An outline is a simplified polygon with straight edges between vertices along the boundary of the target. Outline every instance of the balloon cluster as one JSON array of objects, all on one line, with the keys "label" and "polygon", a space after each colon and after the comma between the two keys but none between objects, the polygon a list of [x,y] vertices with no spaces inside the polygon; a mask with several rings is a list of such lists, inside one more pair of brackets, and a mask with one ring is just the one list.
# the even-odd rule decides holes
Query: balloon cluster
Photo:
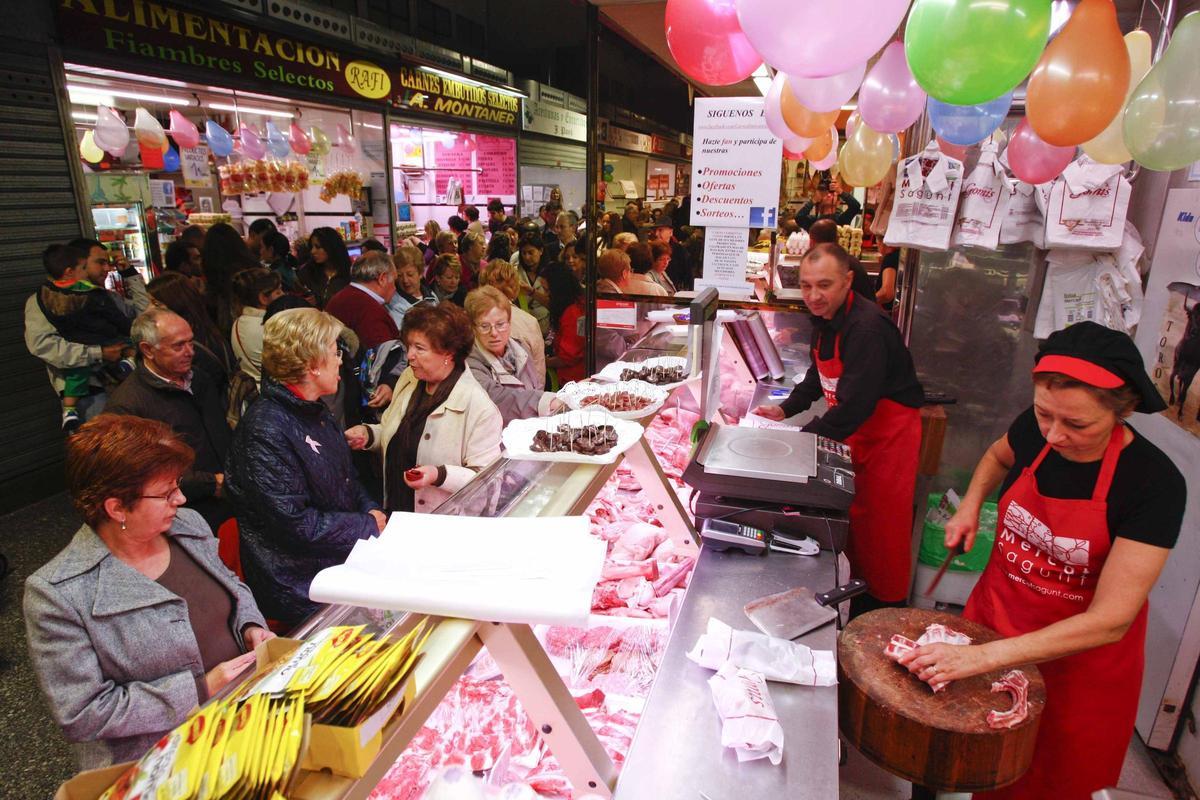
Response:
[{"label": "balloon cluster", "polygon": [[[783,142],[788,159],[807,158],[819,170],[837,163],[846,181],[858,185],[888,170],[883,160],[889,137],[911,126],[926,109],[939,141],[952,148],[978,144],[996,131],[1010,110],[1013,90],[1028,78],[1025,116],[1010,142],[1009,161],[1017,175],[1045,175],[1058,165],[1069,163],[1079,145],[1096,162],[1114,164],[1133,160],[1153,170],[1176,170],[1200,158],[1200,12],[1191,12],[1178,23],[1163,58],[1151,68],[1149,35],[1139,30],[1122,37],[1112,0],[1080,0],[1062,30],[1050,41],[1051,3],[1041,0],[712,0],[666,0],[665,20],[667,44],[682,72],[703,84],[728,85],[747,79],[765,62],[776,71],[764,101],[767,125]],[[840,155],[825,148],[826,132],[857,91],[860,117]],[[902,42],[890,41],[907,13]],[[844,20],[854,20],[854,36],[844,35]],[[866,66],[877,51],[880,55],[868,73]]]}]

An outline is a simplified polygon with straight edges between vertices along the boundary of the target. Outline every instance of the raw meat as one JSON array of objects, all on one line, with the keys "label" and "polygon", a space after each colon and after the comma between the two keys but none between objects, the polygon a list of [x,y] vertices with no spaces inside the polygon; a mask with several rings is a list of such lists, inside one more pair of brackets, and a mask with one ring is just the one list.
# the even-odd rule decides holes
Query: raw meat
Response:
[{"label": "raw meat", "polygon": [[901,656],[917,648],[917,643],[910,639],[899,634],[894,634],[884,650],[885,655],[892,660],[898,661]]},{"label": "raw meat", "polygon": [[1008,711],[990,710],[986,717],[989,727],[996,729],[1005,729],[1014,727],[1024,721],[1028,714],[1028,691],[1029,681],[1026,675],[1020,670],[1012,670],[1001,676],[1000,680],[993,683],[991,689],[993,693],[1007,692],[1013,697],[1013,705]]},{"label": "raw meat", "polygon": [[632,577],[641,577],[653,581],[659,579],[659,571],[657,562],[653,560],[635,562],[612,560],[606,561],[602,571],[602,580],[617,580]]},{"label": "raw meat", "polygon": [[692,558],[686,558],[676,566],[666,573],[653,584],[654,593],[656,597],[662,597],[673,588],[683,581],[692,570],[696,560]]},{"label": "raw meat", "polygon": [[[972,639],[964,634],[939,623],[934,623],[929,625],[916,642],[900,634],[893,635],[884,650],[885,656],[894,661],[898,661],[904,654],[927,644],[942,643],[958,645],[969,645]],[[929,685],[934,693],[942,692],[950,684],[949,680]]]}]

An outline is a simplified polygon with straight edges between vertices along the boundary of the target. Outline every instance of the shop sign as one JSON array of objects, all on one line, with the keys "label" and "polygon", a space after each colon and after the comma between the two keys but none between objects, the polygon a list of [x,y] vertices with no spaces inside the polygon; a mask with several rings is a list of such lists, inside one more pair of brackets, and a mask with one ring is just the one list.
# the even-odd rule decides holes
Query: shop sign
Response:
[{"label": "shop sign", "polygon": [[601,328],[628,331],[635,331],[637,327],[637,304],[629,301],[617,301],[605,299],[596,299],[596,327]]},{"label": "shop sign", "polygon": [[684,146],[681,142],[658,136],[652,136],[652,152],[656,154],[662,154],[680,157],[685,156],[685,150]]},{"label": "shop sign", "polygon": [[55,11],[59,36],[65,46],[141,62],[152,72],[154,65],[171,66],[222,82],[230,79],[249,78],[291,89],[301,89],[314,94],[379,100],[391,92],[389,73],[371,62],[359,59],[336,49],[193,10],[145,0],[57,0]]},{"label": "shop sign", "polygon": [[561,108],[567,108],[566,93],[553,87],[539,84],[537,99],[544,104],[552,105]]},{"label": "shop sign", "polygon": [[209,163],[209,148],[202,145],[192,148],[180,148],[180,162],[185,188],[212,188],[212,178]]},{"label": "shop sign", "polygon": [[419,69],[414,66],[402,66],[393,74],[395,90],[391,98],[392,106],[419,113],[444,115],[463,120],[489,123],[515,128],[520,110],[519,97],[476,84],[458,80],[447,76]]},{"label": "shop sign", "polygon": [[522,122],[523,130],[582,142],[586,142],[587,136],[586,116],[578,113],[548,104],[541,100],[525,99],[521,102],[523,107]]},{"label": "shop sign", "polygon": [[622,149],[649,154],[653,152],[651,136],[624,129],[608,123],[603,125],[601,137],[605,144]]},{"label": "shop sign", "polygon": [[770,131],[765,122],[763,98],[697,98],[695,108],[691,225],[696,226],[718,226],[744,228],[775,228],[781,178],[782,142]]}]

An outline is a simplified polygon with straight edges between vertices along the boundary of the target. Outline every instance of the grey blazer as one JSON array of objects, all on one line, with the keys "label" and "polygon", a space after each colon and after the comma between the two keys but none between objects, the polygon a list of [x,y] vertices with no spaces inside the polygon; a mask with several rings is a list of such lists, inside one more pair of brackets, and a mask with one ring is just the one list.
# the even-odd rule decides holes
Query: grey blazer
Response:
[{"label": "grey blazer", "polygon": [[[73,747],[82,770],[139,758],[165,733],[180,724],[197,705],[205,673],[184,600],[113,556],[94,530],[84,524],[64,550],[30,576],[25,583],[24,604],[27,638],[34,670],[54,718]],[[216,539],[198,512],[181,507],[167,534],[236,599],[232,633],[245,650],[241,632],[246,625],[266,626],[249,589],[219,560]]]}]

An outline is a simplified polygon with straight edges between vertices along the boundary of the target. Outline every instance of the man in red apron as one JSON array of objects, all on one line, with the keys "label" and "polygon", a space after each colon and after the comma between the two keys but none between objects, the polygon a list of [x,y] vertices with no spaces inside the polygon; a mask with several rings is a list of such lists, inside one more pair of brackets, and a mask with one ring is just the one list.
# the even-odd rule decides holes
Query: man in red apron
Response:
[{"label": "man in red apron", "polygon": [[912,359],[897,328],[870,298],[853,293],[849,254],[836,244],[819,244],[806,254],[800,266],[800,287],[814,323],[812,351],[815,366],[780,406],[760,406],[754,412],[777,421],[806,410],[823,395],[829,411],[805,425],[803,430],[849,443],[855,474],[855,497],[849,513],[850,533],[847,549],[853,575],[866,581],[869,593],[852,600],[852,615],[883,606],[906,604],[911,575],[911,547],[913,502],[921,434],[919,411],[924,392],[915,374]]},{"label": "man in red apron", "polygon": [[[948,548],[965,537],[968,548],[973,542],[980,502],[1004,479],[995,545],[989,563],[970,597],[964,616],[989,626],[1008,638],[978,647],[926,646],[900,661],[930,683],[1036,662],[1045,681],[1047,698],[1041,719],[1034,759],[1028,772],[1016,783],[985,797],[1060,800],[1084,800],[1103,787],[1116,786],[1133,730],[1141,684],[1147,613],[1146,598],[1177,536],[1182,519],[1187,484],[1163,453],[1133,432],[1123,419],[1134,409],[1153,413],[1166,407],[1143,368],[1139,352],[1128,336],[1086,321],[1050,335],[1035,364],[1035,403],[985,455],[956,514],[946,525]],[[1115,401],[1106,403],[1091,388],[1107,391]]]}]

